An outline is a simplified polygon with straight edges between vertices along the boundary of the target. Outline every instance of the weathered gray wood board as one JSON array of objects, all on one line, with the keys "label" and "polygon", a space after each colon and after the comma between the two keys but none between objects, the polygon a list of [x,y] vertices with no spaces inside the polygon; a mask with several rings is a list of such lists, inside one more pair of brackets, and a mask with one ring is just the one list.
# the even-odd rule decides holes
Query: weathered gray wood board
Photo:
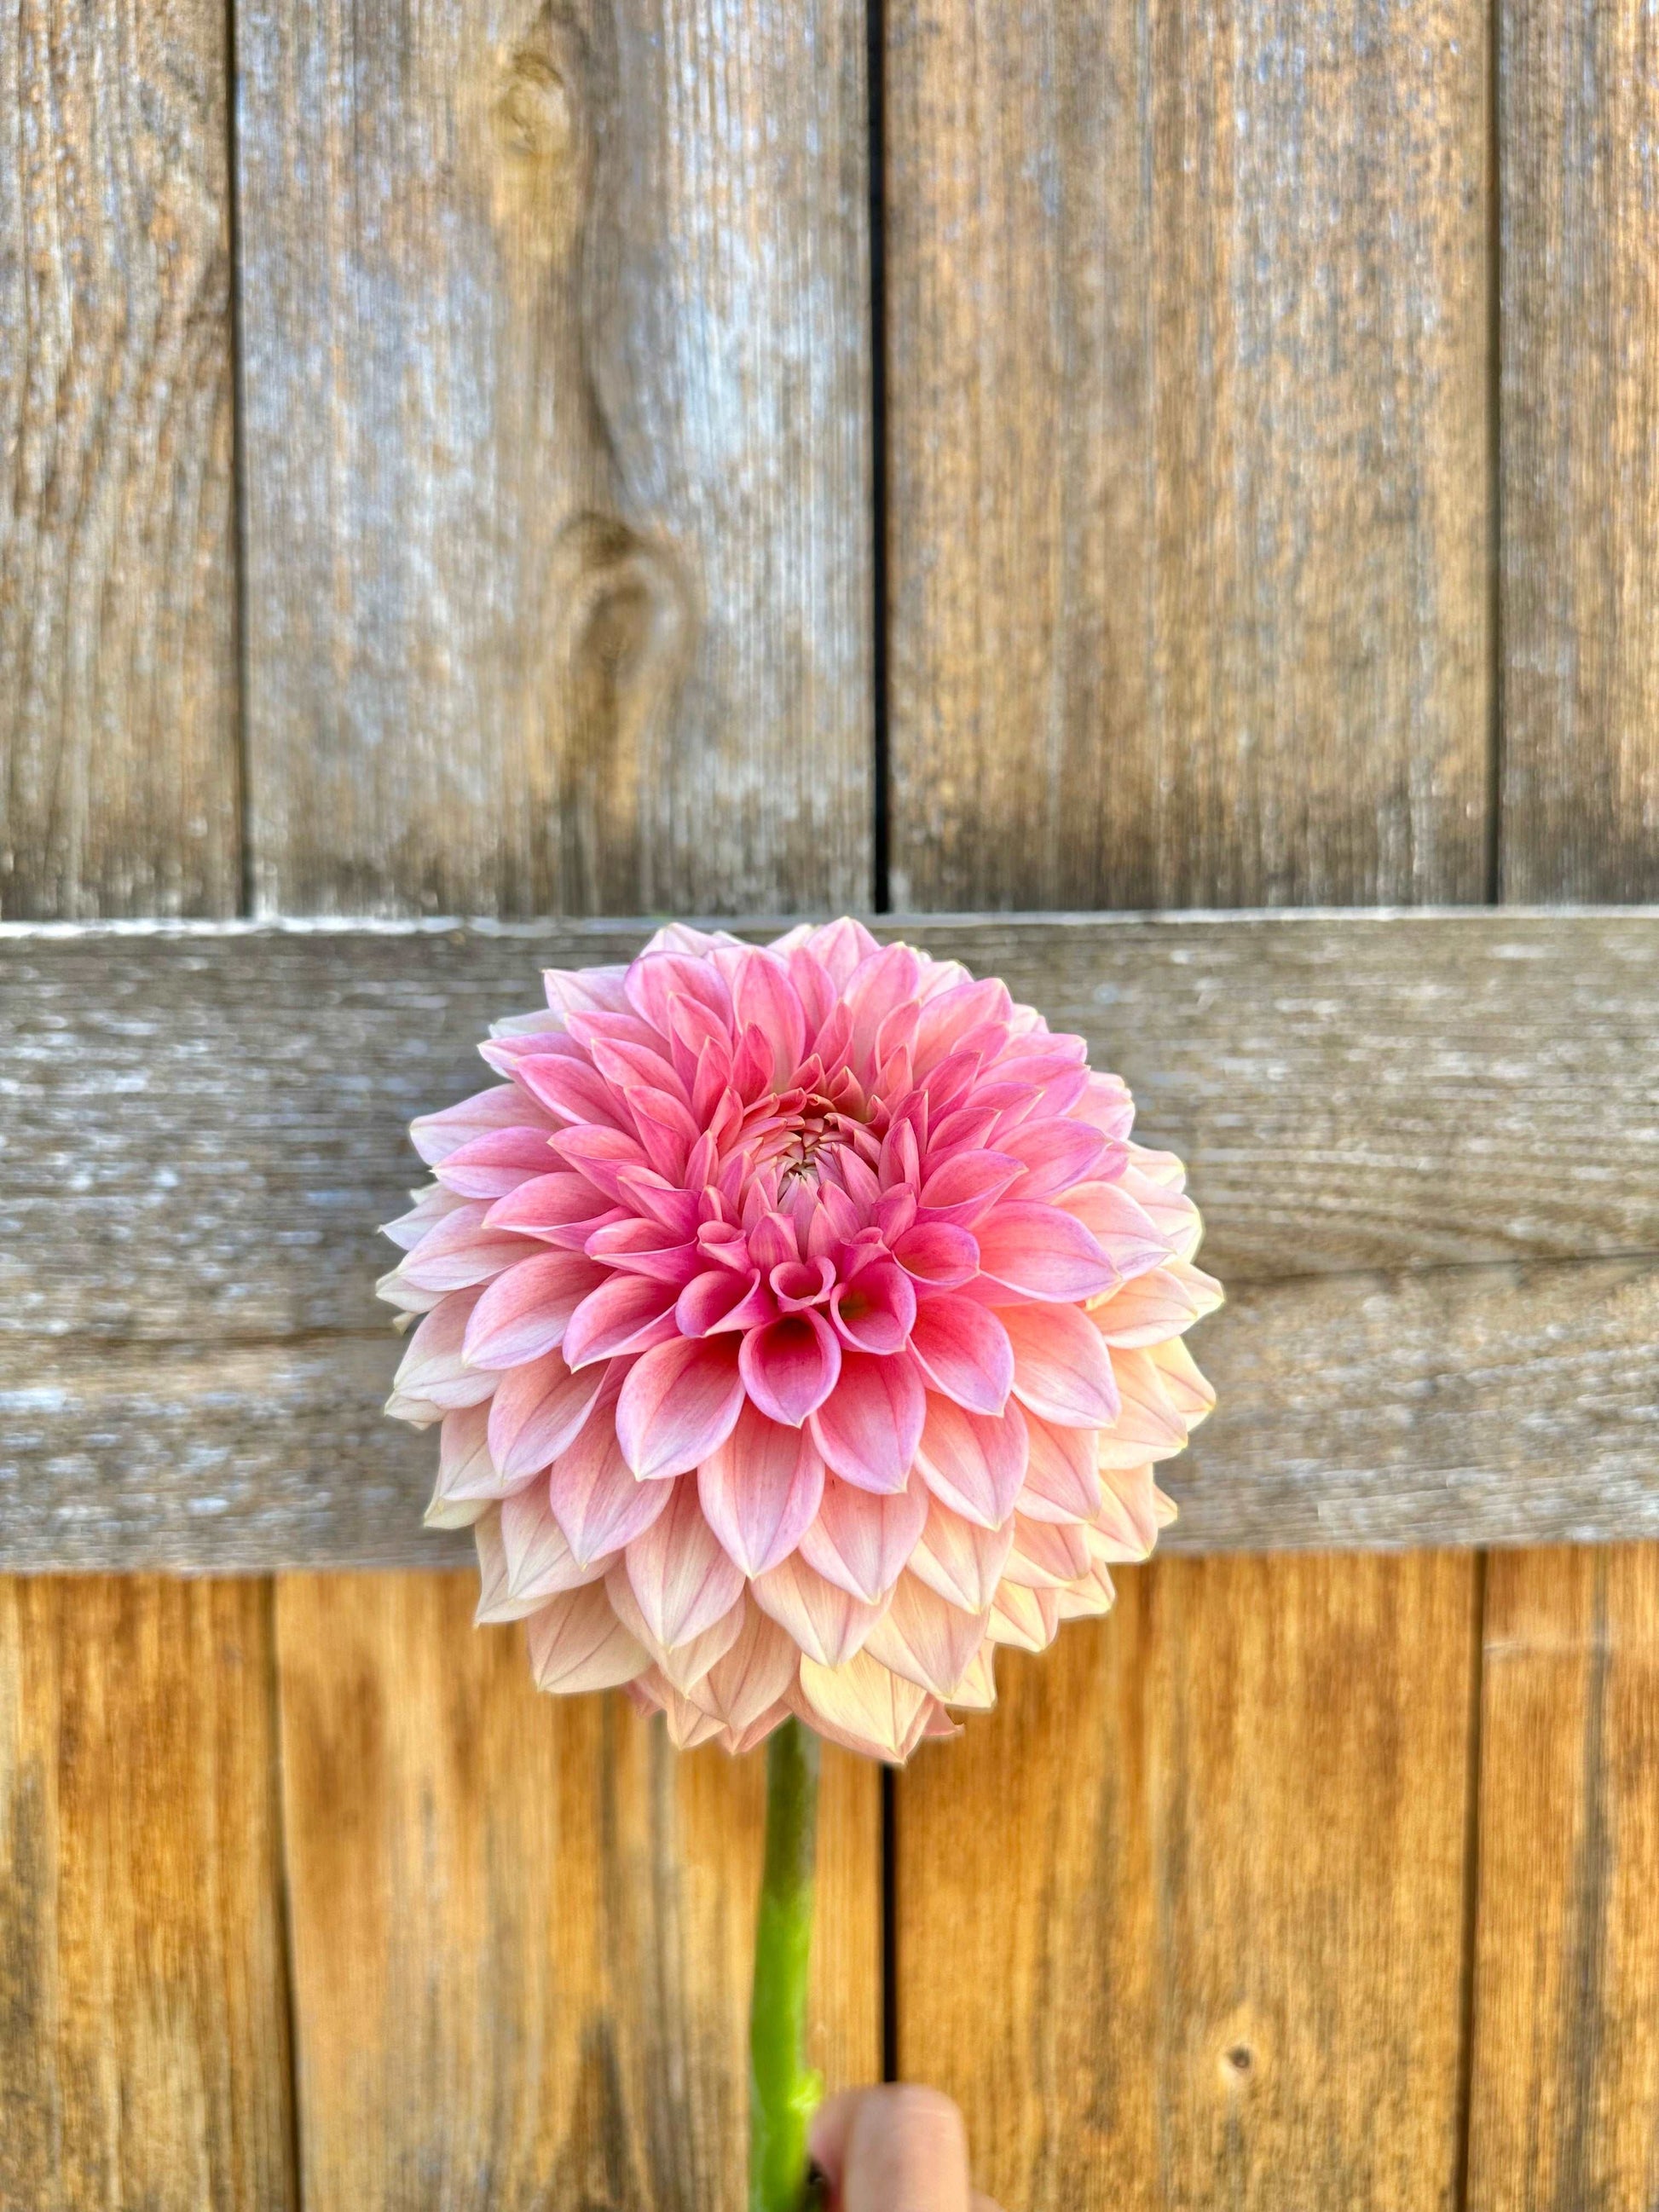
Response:
[{"label": "weathered gray wood board", "polygon": [[[1201,1340],[1224,1405],[1174,1479],[1184,1510],[1171,1541],[1194,1547],[1491,1541],[1659,1532],[1659,917],[1642,913],[928,920],[882,925],[1008,980],[1136,1087],[1143,1135],[1182,1152],[1209,1225],[1205,1255],[1234,1293]],[[6,1144],[0,1158],[0,1358],[6,1415],[0,1555],[14,1565],[161,1564],[228,1569],[293,1562],[440,1562],[458,1550],[417,1530],[433,1449],[378,1415],[398,1349],[372,1285],[391,1254],[374,1232],[418,1175],[404,1124],[481,1081],[471,1048],[490,1019],[535,1002],[539,968],[624,956],[642,940],[644,924],[16,931],[0,937]]]},{"label": "weathered gray wood board", "polygon": [[1507,898],[1648,899],[1659,894],[1659,268],[1655,248],[1656,142],[1659,137],[1659,40],[1646,9],[1584,7],[1574,0],[1506,0],[1498,7],[1501,219],[1500,562],[1503,710],[1501,880]]},{"label": "weathered gray wood board", "polygon": [[1119,7],[1089,0],[892,0],[885,9],[893,903],[920,908],[1468,900],[1485,896],[1490,740],[1487,33],[1479,0],[1394,9],[1370,0]]},{"label": "weathered gray wood board", "polygon": [[257,911],[378,913],[739,909],[868,899],[872,596],[865,21],[854,0],[759,0],[735,10],[696,0],[523,8],[510,0],[349,9],[270,3],[238,9],[250,822]]},{"label": "weathered gray wood board", "polygon": [[226,8],[216,0],[111,8],[19,0],[0,33],[0,914],[9,917],[236,911],[240,890]]}]

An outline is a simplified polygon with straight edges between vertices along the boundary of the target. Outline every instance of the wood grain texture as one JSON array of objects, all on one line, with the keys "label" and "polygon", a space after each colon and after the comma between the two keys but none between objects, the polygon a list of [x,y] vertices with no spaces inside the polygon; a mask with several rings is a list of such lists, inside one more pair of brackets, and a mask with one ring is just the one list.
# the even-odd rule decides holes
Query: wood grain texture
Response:
[{"label": "wood grain texture", "polygon": [[9,10],[0,58],[0,912],[13,915],[234,912],[240,895],[226,10],[212,0],[83,8],[66,0],[23,0]]},{"label": "wood grain texture", "polygon": [[893,903],[901,908],[1478,900],[1485,894],[1489,732],[1486,15],[1469,0],[1402,12],[1367,0],[1324,0],[1290,15],[1253,0],[1065,7],[1016,0],[969,9],[896,0],[885,11]]},{"label": "wood grain texture", "polygon": [[[1206,1253],[1232,1294],[1200,1341],[1223,1403],[1176,1480],[1184,1517],[1170,1540],[1199,1547],[1530,1540],[1659,1530],[1650,1452],[1659,1194],[1649,1099],[1659,1090],[1659,922],[1637,915],[1492,915],[896,923],[934,949],[999,971],[1127,1073],[1143,1103],[1142,1130],[1185,1153],[1210,1227]],[[471,1045],[491,1018],[525,1003],[539,966],[631,951],[638,924],[503,927],[19,933],[2,940],[8,1127],[0,1214],[0,1388],[9,1418],[0,1461],[0,1556],[14,1565],[393,1564],[460,1556],[417,1528],[431,1446],[379,1415],[398,1350],[372,1287],[385,1257],[374,1232],[416,1170],[402,1132],[411,1114],[472,1086]]]},{"label": "wood grain texture", "polygon": [[1439,2208],[1451,2202],[1456,2169],[1467,1734],[1476,1644],[1468,1562],[1431,1553],[1410,1559],[1169,1561],[1122,1574],[1119,1607],[1104,1623],[1069,1626],[1048,1654],[999,1657],[1000,1709],[970,1719],[961,1741],[922,1751],[902,1782],[898,1814],[902,2069],[907,2076],[939,2081],[964,2104],[979,2185],[1024,2212],[1130,2212],[1178,2205]]},{"label": "wood grain texture", "polygon": [[[533,1691],[519,1632],[472,1630],[474,1577],[287,1577],[278,1583],[278,1618],[306,2205],[309,2210],[603,2204],[618,2212],[684,2212],[741,2203],[747,1978],[763,1832],[763,1765],[703,1752],[679,1756],[618,1697],[552,1700]],[[832,1752],[825,1756],[813,2057],[836,2085],[879,2072],[879,1805],[874,1766]]]},{"label": "wood grain texture", "polygon": [[286,1980],[281,1922],[269,1588],[261,1583],[0,1579],[0,2203],[80,2212],[121,2206],[192,2205],[228,2212],[262,2212],[297,2204],[289,2101]]},{"label": "wood grain texture", "polygon": [[308,0],[238,11],[249,600],[249,742],[253,872],[258,910],[374,912],[731,908],[863,901],[869,884],[871,660],[868,301],[863,12],[849,0],[646,0],[623,7],[518,0],[344,10]]},{"label": "wood grain texture", "polygon": [[1650,898],[1659,883],[1659,636],[1652,616],[1659,592],[1659,271],[1652,250],[1654,198],[1659,191],[1659,30],[1646,9],[1511,3],[1500,7],[1501,398],[1502,882],[1507,897]]},{"label": "wood grain texture", "polygon": [[1651,2204],[1659,2191],[1659,1942],[1651,1905],[1659,1875],[1659,1547],[1588,1553],[1544,1551],[1492,1558],[1488,1571],[1485,1628],[1477,1969],[1468,2193],[1470,2212],[1524,2205],[1532,2212]]}]

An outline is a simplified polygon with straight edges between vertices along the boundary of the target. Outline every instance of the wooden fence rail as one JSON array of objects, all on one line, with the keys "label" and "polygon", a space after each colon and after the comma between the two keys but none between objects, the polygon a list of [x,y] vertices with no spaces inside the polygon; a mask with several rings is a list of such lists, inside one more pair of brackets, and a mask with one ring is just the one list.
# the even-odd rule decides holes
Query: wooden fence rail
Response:
[{"label": "wooden fence rail", "polygon": [[[1170,1542],[1192,1550],[1532,1541],[1659,1534],[1654,1428],[1659,1377],[1659,913],[1607,910],[934,919],[884,925],[1007,979],[1134,1085],[1144,1132],[1183,1153],[1209,1224],[1206,1255],[1231,1293],[1202,1343],[1222,1407],[1171,1480],[1184,1510]],[[483,1080],[471,1049],[490,1019],[535,1002],[539,969],[627,956],[647,923],[18,926],[0,935],[6,1138],[0,1160],[0,1565],[244,1571],[294,1565],[453,1564],[467,1544],[420,1531],[433,1448],[380,1417],[398,1347],[372,1285],[392,1255],[375,1234],[417,1172],[404,1125]]]}]

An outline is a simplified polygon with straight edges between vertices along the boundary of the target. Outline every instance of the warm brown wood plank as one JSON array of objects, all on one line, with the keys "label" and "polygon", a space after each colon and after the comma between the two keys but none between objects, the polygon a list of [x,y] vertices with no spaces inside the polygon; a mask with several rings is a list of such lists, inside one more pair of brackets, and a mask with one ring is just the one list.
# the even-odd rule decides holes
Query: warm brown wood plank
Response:
[{"label": "warm brown wood plank", "polygon": [[1434,1553],[1409,1559],[1170,1561],[1122,1575],[1118,1610],[1103,1624],[1075,1624],[1042,1656],[1001,1656],[998,1711],[970,1719],[962,1741],[923,1750],[902,1784],[898,1820],[902,2066],[907,2076],[939,2081],[964,2103],[980,2185],[1020,2208],[1331,2205],[1439,2208],[1450,2202],[1456,2169],[1467,1726],[1475,1652],[1473,1580],[1467,1561]]},{"label": "warm brown wood plank", "polygon": [[198,2206],[262,2212],[298,2203],[291,2160],[284,1960],[280,1914],[270,1591],[264,1583],[0,1579],[0,2203],[23,2207]]},{"label": "warm brown wood plank", "polygon": [[[1000,971],[1127,1073],[1144,1103],[1143,1127],[1186,1153],[1210,1224],[1206,1254],[1233,1293],[1202,1340],[1223,1403],[1176,1484],[1186,1513],[1171,1540],[1200,1547],[1521,1540],[1659,1530],[1647,1414],[1655,1399],[1659,1189],[1645,1098],[1659,1086],[1659,920],[1633,915],[1474,915],[904,923],[923,942]],[[0,940],[0,988],[11,1033],[7,1163],[0,1200],[0,1383],[7,1410],[0,1554],[12,1565],[405,1563],[458,1556],[417,1528],[432,1449],[378,1414],[398,1352],[372,1284],[386,1257],[374,1232],[416,1170],[402,1133],[411,1112],[471,1085],[471,1045],[489,1018],[532,997],[538,967],[631,950],[641,926],[562,924],[512,929],[18,933]]]},{"label": "warm brown wood plank", "polygon": [[[748,1967],[762,1828],[762,1763],[704,1751],[680,1756],[617,1697],[554,1701],[532,1690],[519,1631],[471,1629],[474,1577],[295,1576],[278,1582],[284,1785],[290,1844],[305,2195],[307,2208],[605,2203],[620,2212],[739,2204]],[[876,1769],[832,1752],[824,1762],[814,2056],[836,2085],[879,2072],[879,1808]]]},{"label": "warm brown wood plank", "polygon": [[88,9],[64,0],[24,0],[9,10],[0,54],[0,911],[9,915],[234,912],[240,897],[226,9],[216,0]]},{"label": "warm brown wood plank", "polygon": [[1489,732],[1486,12],[1473,0],[1398,11],[1369,0],[1321,0],[1286,21],[1261,7],[1150,0],[1145,8],[892,0],[885,11],[893,902],[923,907],[1471,900],[1483,896]]},{"label": "warm brown wood plank", "polygon": [[1653,253],[1653,137],[1659,129],[1659,43],[1651,18],[1637,8],[1585,8],[1565,0],[1509,0],[1499,9],[1501,270],[1501,626],[1504,703],[1502,883],[1508,897],[1650,898],[1659,885],[1659,635],[1652,617],[1659,591],[1659,266]]},{"label": "warm brown wood plank", "polygon": [[732,908],[863,901],[869,894],[871,591],[864,9],[851,0],[632,0],[626,7],[305,3],[238,11],[249,580],[249,742],[254,882],[260,910],[369,912]]},{"label": "warm brown wood plank", "polygon": [[1598,1553],[1543,1551],[1492,1559],[1487,1574],[1481,1751],[1480,1897],[1468,2208],[1479,2212],[1522,2204],[1543,2212],[1650,2203],[1659,2171],[1659,1938],[1652,1904],[1659,1878],[1659,1549],[1647,1546]]},{"label": "warm brown wood plank", "polygon": [[[1360,0],[1322,0],[1286,27],[1261,8],[901,3],[885,12],[893,896],[916,906],[1469,902],[1486,890],[1491,717],[1486,16],[1467,0],[1402,15]],[[985,2185],[1027,2212],[1089,2204],[1445,2206],[1458,2176],[1465,1837],[1474,1661],[1475,1565],[1433,1553],[1412,1559],[1167,1561],[1135,1582],[1122,1614],[1004,1677],[1005,1707],[899,1785],[900,2029],[905,2071],[941,2076],[964,2100]],[[1490,969],[1465,939],[1443,972],[1430,959],[1386,1012],[1334,963],[1320,993],[1213,969],[1192,1001],[1160,970],[1190,1045],[1134,1063],[1158,1018],[1138,995],[1097,1004],[1091,1029],[1188,1156],[1235,1304],[1201,1343],[1228,1409],[1204,1435],[1191,1500],[1273,1497],[1280,1521],[1337,1540],[1474,1491],[1516,1499],[1497,1473],[1528,1431],[1498,1376],[1538,1349],[1573,1269],[1512,1272],[1516,1249],[1472,1249],[1492,1224],[1539,1219],[1528,1203],[1466,1206],[1464,1174],[1498,1127],[1509,1039],[1479,1012]],[[1389,1069],[1337,1049],[1314,1076],[1299,1048],[1355,1018],[1388,1055],[1436,1002],[1474,1091],[1433,1133],[1417,1117],[1452,1061],[1422,1037]],[[1407,1222],[1397,1202],[1417,1176],[1459,1194]]]}]

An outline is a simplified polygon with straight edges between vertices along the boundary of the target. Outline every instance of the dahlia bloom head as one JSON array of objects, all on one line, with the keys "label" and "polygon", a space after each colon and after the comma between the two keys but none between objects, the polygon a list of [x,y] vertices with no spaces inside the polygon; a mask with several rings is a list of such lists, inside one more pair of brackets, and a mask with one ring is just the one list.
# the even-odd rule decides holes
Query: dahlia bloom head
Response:
[{"label": "dahlia bloom head", "polygon": [[1128,1091],[1004,987],[845,921],[793,929],[763,948],[675,924],[628,964],[546,975],[547,1009],[501,1023],[481,1049],[500,1083],[412,1127],[434,1179],[387,1232],[405,1253],[381,1293],[417,1319],[386,1410],[441,1431],[431,1525],[475,1527],[484,1622],[526,1619],[534,1677],[550,1692],[625,1686],[638,1705],[663,1712],[674,1741],[749,1748],[792,1712],[834,1741],[893,1761],[992,1699],[994,1647],[1043,1648],[1063,1620],[1109,1608],[1112,1563],[1144,1559],[1174,1510],[1153,1479],[1214,1401],[1182,1337],[1221,1295],[1192,1262],[1200,1229],[1176,1159],[1133,1143]]}]

